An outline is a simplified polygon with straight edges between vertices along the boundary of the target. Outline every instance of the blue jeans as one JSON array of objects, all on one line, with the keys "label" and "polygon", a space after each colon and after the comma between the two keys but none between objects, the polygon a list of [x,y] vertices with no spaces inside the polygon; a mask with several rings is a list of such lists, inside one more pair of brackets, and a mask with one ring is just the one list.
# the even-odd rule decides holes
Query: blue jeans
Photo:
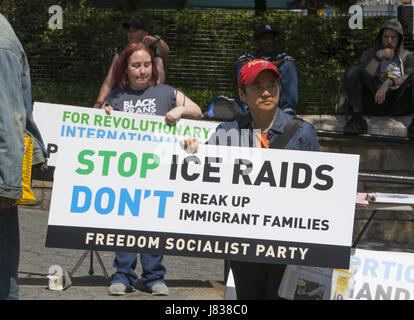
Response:
[{"label": "blue jeans", "polygon": [[280,96],[280,100],[278,106],[281,109],[286,112],[292,112],[296,115],[296,109],[298,101],[298,84],[297,65],[292,61],[287,61],[282,63],[278,69],[281,75],[281,80],[282,88]]},{"label": "blue jeans", "polygon": [[18,270],[19,265],[20,243],[19,224],[17,207],[13,207],[5,210],[0,210],[0,300],[19,300],[19,295]]},{"label": "blue jeans", "polygon": [[[116,252],[115,259],[113,265],[117,270],[111,277],[111,283],[120,282],[126,285],[127,289],[130,289],[136,285],[138,281],[138,277],[134,270],[137,264],[137,253],[120,252]],[[166,272],[166,268],[162,264],[163,255],[140,254],[140,258],[143,271],[141,277],[142,282],[146,288],[151,288],[156,282],[164,282],[164,276]]]}]

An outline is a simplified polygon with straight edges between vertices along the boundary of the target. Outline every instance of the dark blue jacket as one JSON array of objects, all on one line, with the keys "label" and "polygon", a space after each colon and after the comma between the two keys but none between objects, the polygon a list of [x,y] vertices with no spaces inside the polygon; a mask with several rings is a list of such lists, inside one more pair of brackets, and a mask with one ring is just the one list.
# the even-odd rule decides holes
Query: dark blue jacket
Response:
[{"label": "dark blue jacket", "polygon": [[[250,113],[247,113],[232,122],[221,123],[216,129],[216,131],[211,137],[206,144],[248,147],[256,147],[256,139],[254,133],[254,125]],[[319,151],[320,149],[316,131],[313,126],[313,125],[308,122],[304,121],[295,134],[290,140],[285,147],[285,149],[308,151]],[[276,116],[272,127],[269,129],[268,134],[269,145],[271,145],[273,140],[277,139],[278,135],[284,132],[284,128],[289,120],[296,117],[284,112],[280,109],[276,107]]]}]

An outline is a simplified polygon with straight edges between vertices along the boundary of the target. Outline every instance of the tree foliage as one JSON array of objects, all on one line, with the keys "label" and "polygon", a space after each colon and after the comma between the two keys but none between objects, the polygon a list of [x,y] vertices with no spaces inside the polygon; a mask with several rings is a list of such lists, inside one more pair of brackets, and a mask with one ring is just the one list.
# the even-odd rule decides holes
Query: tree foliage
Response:
[{"label": "tree foliage", "polygon": [[[371,45],[373,37],[386,18],[364,18],[364,30],[349,30],[347,14],[328,17],[295,14],[290,12],[267,11],[263,15],[257,16],[248,11],[214,10],[193,11],[188,9],[169,11],[154,10],[124,11],[116,8],[103,10],[88,6],[81,0],[76,7],[64,0],[25,1],[9,0],[1,3],[7,3],[7,15],[26,51],[31,69],[34,91],[34,99],[40,101],[89,106],[93,104],[117,48],[122,49],[127,42],[126,31],[122,27],[122,23],[143,15],[152,21],[154,32],[167,42],[170,48],[170,56],[166,62],[167,83],[183,90],[202,107],[206,107],[210,99],[218,93],[224,93],[229,96],[237,96],[234,65],[237,58],[244,52],[254,50],[252,38],[254,28],[261,23],[271,23],[279,28],[280,34],[276,42],[277,52],[287,52],[297,60],[299,78],[299,113],[330,113],[338,95],[341,75],[348,64],[357,62],[363,50]],[[52,5],[61,5],[63,9],[63,30],[48,28],[49,13],[47,8]]]},{"label": "tree foliage", "polygon": [[296,8],[300,8],[307,9],[313,12],[317,12],[315,10],[322,9],[328,6],[336,8],[339,12],[343,13],[347,12],[349,7],[355,4],[357,2],[354,0],[295,0],[291,6]]}]

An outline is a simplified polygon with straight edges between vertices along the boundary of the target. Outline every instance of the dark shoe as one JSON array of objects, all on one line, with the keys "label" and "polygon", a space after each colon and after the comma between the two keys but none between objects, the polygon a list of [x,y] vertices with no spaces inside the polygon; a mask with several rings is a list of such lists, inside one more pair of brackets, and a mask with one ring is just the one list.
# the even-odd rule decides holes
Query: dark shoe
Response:
[{"label": "dark shoe", "polygon": [[414,140],[414,117],[410,125],[407,129],[407,137],[412,140]]},{"label": "dark shoe", "polygon": [[360,115],[352,115],[352,118],[345,124],[344,129],[344,133],[349,134],[355,135],[367,133],[368,129],[367,121]]}]

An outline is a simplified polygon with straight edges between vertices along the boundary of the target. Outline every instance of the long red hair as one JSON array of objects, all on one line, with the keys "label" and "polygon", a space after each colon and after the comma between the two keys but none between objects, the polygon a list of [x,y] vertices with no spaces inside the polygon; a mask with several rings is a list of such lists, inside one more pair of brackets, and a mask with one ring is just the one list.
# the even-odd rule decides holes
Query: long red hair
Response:
[{"label": "long red hair", "polygon": [[156,84],[158,79],[158,73],[154,58],[154,55],[151,49],[142,43],[130,43],[125,47],[119,55],[117,60],[114,66],[114,79],[117,84],[120,88],[125,88],[128,84],[128,77],[126,71],[128,63],[129,57],[136,51],[143,50],[147,52],[151,56],[152,70],[152,74],[150,82],[151,86]]}]

